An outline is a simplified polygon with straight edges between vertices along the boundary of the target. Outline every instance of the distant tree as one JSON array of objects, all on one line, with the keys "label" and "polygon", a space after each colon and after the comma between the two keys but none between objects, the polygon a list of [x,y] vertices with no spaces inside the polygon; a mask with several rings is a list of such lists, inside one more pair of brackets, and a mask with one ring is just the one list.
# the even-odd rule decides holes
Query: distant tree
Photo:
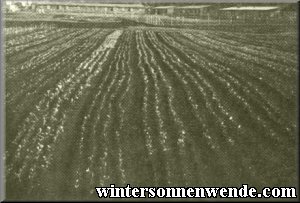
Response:
[{"label": "distant tree", "polygon": [[16,2],[15,4],[18,8],[23,9],[24,8],[21,2]]}]

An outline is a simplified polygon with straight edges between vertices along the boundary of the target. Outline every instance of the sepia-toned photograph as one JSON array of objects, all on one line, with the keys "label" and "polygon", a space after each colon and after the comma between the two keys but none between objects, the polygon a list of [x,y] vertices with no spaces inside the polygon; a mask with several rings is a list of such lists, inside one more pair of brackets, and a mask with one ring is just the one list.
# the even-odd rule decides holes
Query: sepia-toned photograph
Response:
[{"label": "sepia-toned photograph", "polygon": [[30,200],[129,201],[162,201],[179,200],[183,201],[270,200],[299,200],[299,191],[298,78],[298,13],[299,5],[295,2],[224,2],[141,0],[121,1],[103,0],[3,0],[1,14],[1,90],[3,109],[1,113],[3,132],[3,177],[4,200]]}]

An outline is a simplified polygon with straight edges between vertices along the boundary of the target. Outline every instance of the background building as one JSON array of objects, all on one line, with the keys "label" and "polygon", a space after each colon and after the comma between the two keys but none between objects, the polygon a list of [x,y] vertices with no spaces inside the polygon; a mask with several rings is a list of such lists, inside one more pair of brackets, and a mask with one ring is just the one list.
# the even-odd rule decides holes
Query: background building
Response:
[{"label": "background building", "polygon": [[79,13],[86,13],[107,14],[144,14],[146,11],[146,7],[141,4],[91,4],[71,3],[36,3],[32,4],[32,10],[37,12],[44,13],[69,13],[67,12],[74,13],[72,12]]}]

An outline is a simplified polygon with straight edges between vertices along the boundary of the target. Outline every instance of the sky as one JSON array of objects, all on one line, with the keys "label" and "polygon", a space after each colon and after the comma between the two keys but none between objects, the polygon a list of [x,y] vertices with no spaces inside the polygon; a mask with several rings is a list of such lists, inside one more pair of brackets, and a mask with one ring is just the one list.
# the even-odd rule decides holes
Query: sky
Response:
[{"label": "sky", "polygon": [[[278,3],[288,3],[297,2],[297,0],[29,0],[27,1],[35,2],[39,1],[42,2],[72,2],[77,3],[75,2],[84,3],[176,3],[211,3],[213,2],[218,3],[222,2],[223,3],[265,3],[271,2]],[[15,0],[13,1],[17,1],[19,0]],[[25,1],[27,0],[23,0],[21,1]]]}]

